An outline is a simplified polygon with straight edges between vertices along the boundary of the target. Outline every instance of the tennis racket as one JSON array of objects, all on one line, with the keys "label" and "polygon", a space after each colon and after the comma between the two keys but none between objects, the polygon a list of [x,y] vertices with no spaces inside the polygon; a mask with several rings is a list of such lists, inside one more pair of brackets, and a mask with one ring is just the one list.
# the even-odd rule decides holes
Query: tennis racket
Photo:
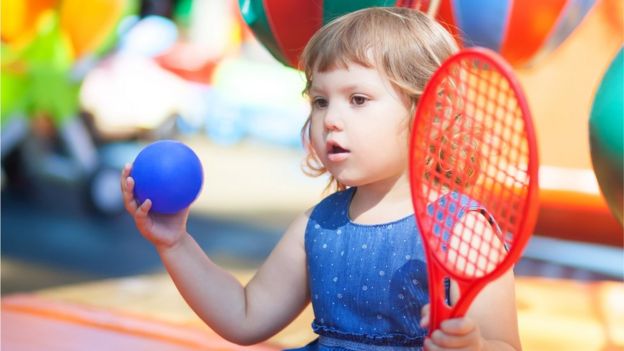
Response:
[{"label": "tennis racket", "polygon": [[[418,104],[410,141],[410,183],[415,215],[423,242],[427,259],[431,313],[430,332],[438,328],[443,320],[464,315],[475,297],[484,286],[504,273],[518,260],[533,230],[537,214],[538,158],[535,133],[525,97],[510,67],[494,52],[481,48],[463,49],[445,61],[429,81]],[[445,279],[451,279],[457,283],[460,293],[458,301],[451,307],[446,302]]]}]

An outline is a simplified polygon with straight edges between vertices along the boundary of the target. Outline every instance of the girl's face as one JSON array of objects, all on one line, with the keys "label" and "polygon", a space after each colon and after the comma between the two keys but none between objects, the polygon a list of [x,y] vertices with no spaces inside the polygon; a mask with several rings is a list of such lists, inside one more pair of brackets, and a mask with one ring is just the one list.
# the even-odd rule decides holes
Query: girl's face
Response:
[{"label": "girl's face", "polygon": [[407,168],[409,113],[410,107],[409,100],[397,91],[386,78],[375,69],[352,63],[345,68],[338,68],[324,72],[315,71],[312,76],[312,82],[309,93],[312,106],[311,115],[310,138],[313,149],[319,159],[336,180],[348,186],[361,186],[403,175]]}]

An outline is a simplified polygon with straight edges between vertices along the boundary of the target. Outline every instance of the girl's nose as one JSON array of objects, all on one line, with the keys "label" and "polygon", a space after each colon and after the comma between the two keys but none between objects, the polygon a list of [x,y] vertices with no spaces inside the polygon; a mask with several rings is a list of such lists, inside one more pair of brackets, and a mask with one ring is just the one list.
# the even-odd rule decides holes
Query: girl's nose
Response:
[{"label": "girl's nose", "polygon": [[340,117],[339,118],[340,114],[336,108],[328,108],[325,115],[324,122],[324,126],[326,130],[331,131],[342,130],[343,128],[343,123]]}]

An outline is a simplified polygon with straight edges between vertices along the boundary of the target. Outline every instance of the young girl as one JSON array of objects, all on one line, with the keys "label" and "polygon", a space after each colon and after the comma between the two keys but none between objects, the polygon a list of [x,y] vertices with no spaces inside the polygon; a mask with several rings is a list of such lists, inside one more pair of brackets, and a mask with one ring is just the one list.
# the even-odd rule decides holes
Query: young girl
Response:
[{"label": "young girl", "polygon": [[[316,316],[311,327],[320,337],[303,349],[312,350],[519,350],[513,274],[509,272],[485,288],[476,299],[465,317],[447,320],[427,339],[428,291],[424,254],[413,213],[407,171],[408,139],[412,116],[426,82],[443,60],[457,49],[450,35],[434,21],[418,11],[398,8],[370,8],[348,14],[323,27],[309,42],[302,55],[302,66],[307,78],[306,93],[311,101],[311,112],[302,132],[309,151],[308,166],[319,174],[328,172],[337,191],[295,219],[266,261],[247,285],[243,286],[230,274],[213,263],[185,229],[189,210],[166,216],[150,213],[150,199],[138,205],[132,195],[134,183],[127,165],[122,173],[122,186],[127,210],[133,215],[140,233],[155,245],[165,266],[185,300],[208,325],[225,338],[239,344],[254,344],[269,338],[286,326],[311,302]],[[458,298],[455,284],[450,286],[450,302]]]}]

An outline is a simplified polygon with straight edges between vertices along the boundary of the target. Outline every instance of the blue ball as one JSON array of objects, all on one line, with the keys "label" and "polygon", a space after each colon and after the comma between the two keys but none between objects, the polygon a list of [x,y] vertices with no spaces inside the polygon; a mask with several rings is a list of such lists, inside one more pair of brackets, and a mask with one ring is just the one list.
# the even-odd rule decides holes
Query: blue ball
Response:
[{"label": "blue ball", "polygon": [[135,182],[134,195],[139,205],[147,199],[152,200],[152,207],[150,211],[163,214],[173,214],[189,206],[197,197],[201,189],[203,181],[202,165],[197,155],[187,146],[180,142],[172,140],[162,140],[153,143],[144,148],[138,155],[133,164],[131,175]]}]

